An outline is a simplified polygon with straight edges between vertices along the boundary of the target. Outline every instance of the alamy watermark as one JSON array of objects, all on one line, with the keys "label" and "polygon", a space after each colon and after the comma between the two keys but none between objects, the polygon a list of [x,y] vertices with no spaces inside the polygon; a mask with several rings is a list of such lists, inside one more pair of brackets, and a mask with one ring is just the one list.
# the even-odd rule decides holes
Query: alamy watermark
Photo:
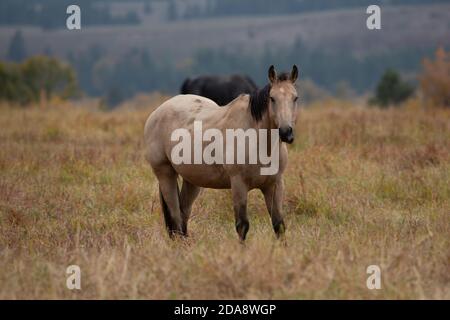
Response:
[{"label": "alamy watermark", "polygon": [[71,15],[67,18],[66,22],[66,26],[68,30],[80,30],[81,28],[81,10],[79,6],[77,5],[69,5],[66,10],[66,13]]},{"label": "alamy watermark", "polygon": [[366,25],[369,30],[380,30],[381,28],[381,10],[379,6],[377,5],[371,5],[367,7],[366,12],[366,13],[371,15],[366,19]]},{"label": "alamy watermark", "polygon": [[69,290],[73,290],[75,289],[80,290],[81,288],[81,270],[79,266],[77,265],[69,265],[66,270],[66,274],[68,274],[68,276],[66,280],[66,286]]},{"label": "alamy watermark", "polygon": [[366,284],[367,288],[371,290],[376,289],[381,289],[381,270],[379,266],[377,265],[369,265],[366,270],[366,273],[371,275],[366,279]]},{"label": "alamy watermark", "polygon": [[[260,164],[267,167],[260,167],[260,175],[274,175],[278,173],[279,167],[279,145],[280,141],[278,129],[257,129],[253,128],[243,129],[225,129],[225,138],[221,130],[214,128],[206,129],[203,133],[203,128],[202,121],[194,121],[193,133],[193,137],[188,129],[182,128],[177,129],[172,132],[171,137],[171,142],[179,142],[171,149],[171,159],[174,164],[209,164]],[[204,149],[203,142],[209,142]],[[270,150],[267,149],[270,144]]]}]

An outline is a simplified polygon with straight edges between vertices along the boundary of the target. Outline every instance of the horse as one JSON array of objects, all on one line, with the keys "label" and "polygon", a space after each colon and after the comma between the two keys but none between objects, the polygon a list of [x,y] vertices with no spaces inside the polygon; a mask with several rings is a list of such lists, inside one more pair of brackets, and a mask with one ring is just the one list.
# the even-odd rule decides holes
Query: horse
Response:
[{"label": "horse", "polygon": [[194,94],[206,97],[216,102],[219,106],[223,106],[227,104],[243,93],[250,93],[257,90],[257,86],[249,76],[235,74],[228,76],[216,76],[206,75],[197,77],[192,79],[188,78],[183,82],[180,90],[180,94]]},{"label": "horse", "polygon": [[[265,87],[250,94],[242,94],[225,106],[221,107],[210,99],[195,95],[178,95],[166,101],[151,113],[145,124],[144,133],[145,157],[158,180],[160,200],[166,226],[170,239],[188,236],[187,227],[193,203],[202,188],[231,189],[236,230],[241,242],[245,241],[249,226],[247,214],[247,195],[250,190],[257,189],[262,191],[276,237],[282,239],[286,229],[282,212],[282,206],[284,187],[282,176],[287,164],[288,158],[287,145],[294,141],[294,131],[298,110],[295,82],[298,76],[298,68],[294,65],[290,73],[277,74],[274,67],[270,66],[268,73],[269,82]],[[195,121],[201,121],[203,128],[213,129],[217,133],[223,133],[227,130],[254,130],[261,131],[265,129],[275,133],[264,147],[279,156],[279,169],[276,173],[261,175],[264,165],[260,161],[256,164],[222,163],[218,162],[210,164],[175,163],[173,149],[179,143],[173,133],[180,129],[195,134]],[[237,151],[233,149],[217,149],[218,154]],[[181,192],[178,183],[178,176],[182,177]],[[195,139],[187,141],[189,146],[196,143]],[[195,150],[185,155],[190,159]],[[249,143],[245,144],[246,150],[250,148]],[[201,141],[201,146],[207,145],[205,141]],[[246,162],[251,154],[246,154]]]}]

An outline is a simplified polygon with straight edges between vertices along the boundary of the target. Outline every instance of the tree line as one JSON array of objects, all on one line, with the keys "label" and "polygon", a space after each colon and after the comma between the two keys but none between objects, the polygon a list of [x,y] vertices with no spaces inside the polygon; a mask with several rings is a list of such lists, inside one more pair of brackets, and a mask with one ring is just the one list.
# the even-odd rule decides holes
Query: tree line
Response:
[{"label": "tree line", "polygon": [[102,47],[96,45],[85,52],[67,55],[67,64],[49,56],[34,57],[23,61],[26,54],[22,36],[19,31],[12,39],[8,53],[8,57],[17,63],[0,63],[0,99],[24,104],[50,98],[55,95],[64,98],[74,95],[78,87],[89,96],[101,96],[109,106],[114,106],[138,93],[158,91],[169,94],[178,94],[180,85],[186,77],[201,74],[229,74],[238,72],[250,75],[259,85],[265,84],[267,66],[273,64],[280,69],[287,69],[294,63],[300,65],[300,79],[309,79],[309,87],[313,84],[337,96],[344,91],[355,91],[360,94],[375,89],[375,95],[369,102],[383,106],[397,104],[412,95],[415,86],[419,85],[435,104],[448,105],[450,88],[450,63],[448,54],[443,47],[436,53],[435,60],[425,59],[422,76],[418,80],[406,81],[400,78],[401,73],[415,73],[420,70],[423,57],[431,57],[434,50],[403,50],[357,59],[343,52],[326,53],[305,47],[299,38],[292,47],[281,50],[275,50],[268,47],[258,55],[244,54],[227,50],[209,49],[198,50],[188,64],[180,65],[163,58],[155,58],[145,49],[132,49],[121,57],[114,59],[107,55]]},{"label": "tree line", "polygon": [[[0,3],[0,25],[29,25],[42,27],[44,29],[66,28],[65,18],[66,9],[69,5],[74,4],[73,1],[67,0],[2,0]],[[136,12],[130,11],[123,15],[116,16],[111,13],[110,5],[103,1],[79,0],[75,3],[82,8],[82,21],[83,25],[107,25],[130,24],[139,24],[140,20]]]},{"label": "tree line", "polygon": [[[182,4],[183,0],[132,0],[135,2],[144,4],[144,11],[147,15],[152,11],[153,3],[158,2],[167,2],[166,12],[167,20],[171,21],[181,19],[191,19],[221,16],[256,15],[269,15],[290,14],[348,8],[365,7],[375,4],[382,5],[425,4],[445,2],[449,0],[392,0],[388,2],[381,0],[253,0],[208,0],[204,2]],[[45,29],[63,28],[65,25],[63,17],[67,6],[74,3],[69,0],[1,0],[0,5],[0,25],[28,25],[39,26]],[[111,14],[111,2],[131,2],[126,0],[103,1],[99,0],[79,0],[75,3],[82,8],[83,25],[106,25],[129,24],[141,24],[137,9],[131,9],[123,15],[119,16]]]},{"label": "tree line", "polygon": [[247,74],[253,78],[257,84],[262,85],[266,82],[266,67],[274,63],[280,69],[287,69],[295,62],[300,68],[301,78],[308,78],[320,87],[334,94],[339,89],[338,85],[344,82],[359,94],[373,89],[385,70],[391,68],[404,73],[414,73],[420,69],[422,57],[432,56],[433,48],[412,50],[397,50],[378,55],[372,55],[358,59],[344,52],[326,53],[320,50],[307,49],[299,39],[293,46],[283,50],[278,50],[268,47],[257,54],[248,54],[218,49],[200,49],[185,64],[177,64],[162,57],[154,57],[148,50],[135,48],[130,50],[121,57],[113,59],[106,54],[106,50],[99,46],[92,47],[82,53],[70,54],[67,58],[77,71],[81,87],[87,94],[95,96],[113,94],[114,100],[119,101],[127,98],[138,92],[162,91],[168,94],[174,94],[178,92],[180,84],[186,77],[204,74],[229,74],[238,72]]},{"label": "tree line", "polygon": [[[196,4],[189,5],[186,10],[175,15],[180,19],[187,19],[204,18],[218,16],[264,15],[296,14],[301,13],[339,9],[364,7],[366,8],[370,5],[403,5],[439,3],[447,2],[449,0],[392,0],[388,1],[382,0],[279,0],[275,1],[271,0],[208,0],[204,6]],[[171,10],[173,11],[175,0],[169,0],[171,3]],[[172,12],[171,17],[175,16]]]}]

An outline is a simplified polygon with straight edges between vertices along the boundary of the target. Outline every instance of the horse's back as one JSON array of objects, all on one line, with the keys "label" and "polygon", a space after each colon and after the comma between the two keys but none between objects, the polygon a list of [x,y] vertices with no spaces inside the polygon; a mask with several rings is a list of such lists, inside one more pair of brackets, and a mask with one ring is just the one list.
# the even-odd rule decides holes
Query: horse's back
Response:
[{"label": "horse's back", "polygon": [[180,94],[169,99],[162,104],[154,111],[150,115],[147,122],[154,120],[155,121],[159,121],[163,118],[170,118],[173,122],[177,119],[184,119],[198,113],[205,112],[211,110],[213,111],[218,109],[219,107],[214,101],[208,98],[196,95],[190,94]]},{"label": "horse's back", "polygon": [[211,99],[203,96],[192,94],[182,94],[173,97],[171,102],[170,107],[175,109],[179,111],[188,111],[197,110],[200,108],[207,108],[215,110],[220,106]]},{"label": "horse's back", "polygon": [[214,114],[221,109],[215,102],[210,99],[200,96],[188,94],[186,95],[177,95],[166,101],[150,114],[146,122],[144,130],[144,137],[146,145],[146,157],[149,162],[159,162],[164,160],[164,154],[167,155],[169,143],[171,140],[171,135],[176,129],[192,127],[195,120],[200,120],[211,119]]}]

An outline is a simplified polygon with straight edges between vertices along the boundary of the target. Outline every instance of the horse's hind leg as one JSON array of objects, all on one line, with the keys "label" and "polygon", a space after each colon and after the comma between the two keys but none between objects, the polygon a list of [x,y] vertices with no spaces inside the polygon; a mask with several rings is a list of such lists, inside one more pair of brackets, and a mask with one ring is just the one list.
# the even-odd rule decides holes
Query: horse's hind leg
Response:
[{"label": "horse's hind leg", "polygon": [[247,198],[248,188],[246,184],[242,180],[240,177],[236,176],[231,179],[231,185],[233,201],[233,205],[235,216],[235,227],[241,241],[243,242],[249,229],[249,223],[247,215]]},{"label": "horse's hind leg", "polygon": [[165,165],[154,170],[159,182],[160,195],[160,199],[165,221],[169,236],[172,237],[176,234],[183,234],[182,225],[182,220],[180,207],[179,192],[177,182],[177,174],[170,165]]},{"label": "horse's hind leg", "polygon": [[201,188],[190,183],[183,179],[182,189],[181,190],[180,203],[182,219],[182,229],[184,234],[187,235],[187,225],[191,212],[193,203],[197,197],[200,192]]}]

